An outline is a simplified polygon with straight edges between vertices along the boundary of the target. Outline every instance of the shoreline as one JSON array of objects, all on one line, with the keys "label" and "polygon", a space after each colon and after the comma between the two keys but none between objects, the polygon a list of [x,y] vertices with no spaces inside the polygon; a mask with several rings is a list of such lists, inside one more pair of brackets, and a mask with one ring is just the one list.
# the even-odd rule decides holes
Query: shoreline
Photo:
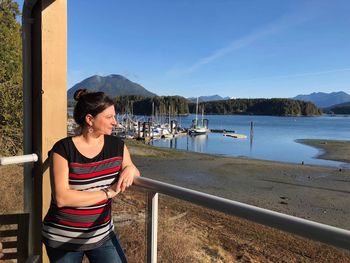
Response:
[{"label": "shoreline", "polygon": [[[345,163],[350,165],[350,140],[340,140],[318,139],[298,139],[294,141],[301,144],[308,145],[320,151],[314,158],[318,159],[327,160]],[[219,157],[234,158],[261,161],[276,163],[291,164],[299,165],[299,163],[288,162],[282,161],[272,160],[256,159],[243,156],[229,156],[217,154],[206,153],[202,153],[187,151],[180,149],[175,149],[163,147],[159,147],[145,144],[141,142],[132,140],[127,140],[127,144],[133,148],[135,148],[135,153],[136,155],[160,157],[168,156],[170,152],[175,155],[180,155],[178,154],[184,153],[201,154],[221,158]],[[331,167],[335,168],[333,166],[321,165],[313,164],[304,164],[310,166]]]},{"label": "shoreline", "polygon": [[333,140],[313,139],[298,139],[300,140],[296,140],[296,142],[311,146],[320,150],[320,153],[315,157],[319,159],[320,159],[336,161],[342,162],[350,164],[350,141],[340,140]]},{"label": "shoreline", "polygon": [[[127,142],[133,161],[137,165],[143,176],[153,179],[195,190],[260,207],[343,228],[349,229],[348,219],[350,215],[350,170],[324,166],[296,164],[236,157],[228,157],[155,147],[136,142]],[[332,160],[339,160],[335,154],[338,142],[327,142],[327,154],[333,153]],[[350,156],[350,141],[345,149]],[[322,148],[323,144],[314,144]],[[312,143],[308,139],[303,142]]]}]

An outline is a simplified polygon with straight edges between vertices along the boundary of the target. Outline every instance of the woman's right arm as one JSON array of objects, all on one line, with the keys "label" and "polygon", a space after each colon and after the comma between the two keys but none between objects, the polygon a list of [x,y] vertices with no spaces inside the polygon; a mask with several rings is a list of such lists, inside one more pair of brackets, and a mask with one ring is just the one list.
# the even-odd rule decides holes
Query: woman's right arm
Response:
[{"label": "woman's right arm", "polygon": [[[58,154],[53,152],[51,156],[50,175],[51,173],[51,187],[57,206],[60,207],[68,206],[75,207],[81,207],[93,205],[97,203],[106,199],[106,193],[100,190],[96,191],[79,191],[70,189],[69,184],[69,171],[68,164],[67,160]],[[112,199],[116,194],[113,190],[109,190]]]}]

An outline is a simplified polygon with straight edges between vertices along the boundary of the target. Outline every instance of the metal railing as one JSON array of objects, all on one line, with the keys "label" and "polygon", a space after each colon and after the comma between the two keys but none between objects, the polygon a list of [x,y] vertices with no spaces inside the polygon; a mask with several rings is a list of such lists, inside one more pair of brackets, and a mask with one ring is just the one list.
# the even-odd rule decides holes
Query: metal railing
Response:
[{"label": "metal railing", "polygon": [[137,177],[134,182],[134,185],[148,190],[148,220],[149,218],[148,227],[147,262],[157,263],[157,227],[158,193],[163,194],[187,201],[212,209],[268,226],[317,241],[321,242],[345,249],[350,249],[350,231],[348,230],[339,228],[292,216],[266,209],[231,200],[200,192],[142,177]]},{"label": "metal railing", "polygon": [[22,155],[20,156],[2,157],[0,159],[0,165],[18,164],[25,163],[34,162],[38,161],[38,155],[33,153],[33,154]]}]

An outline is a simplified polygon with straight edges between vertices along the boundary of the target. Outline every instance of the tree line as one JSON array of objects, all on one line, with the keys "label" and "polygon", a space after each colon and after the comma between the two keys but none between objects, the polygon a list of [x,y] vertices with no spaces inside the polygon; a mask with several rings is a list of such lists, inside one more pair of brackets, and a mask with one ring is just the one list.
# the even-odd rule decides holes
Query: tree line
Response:
[{"label": "tree line", "polygon": [[[179,96],[161,96],[147,97],[139,95],[129,95],[125,96],[117,96],[113,98],[115,106],[116,112],[122,114],[145,115],[171,115],[188,115],[189,111],[188,102],[186,98]],[[68,107],[74,107],[76,102],[73,100],[68,100]]]},{"label": "tree line", "polygon": [[[237,99],[203,102],[199,103],[199,113],[204,109],[205,114],[216,114],[220,115],[229,114],[246,114],[263,115],[286,116],[311,116],[320,115],[322,112],[313,103],[290,99],[285,99]],[[115,97],[114,100],[117,112],[122,113],[129,113],[137,115],[169,115],[186,115],[196,112],[196,103],[189,102],[186,98],[178,96],[158,96],[154,97],[130,96],[121,96],[119,97]]]},{"label": "tree line", "polygon": [[[286,116],[310,116],[319,115],[323,112],[312,103],[298,100],[280,98],[275,98],[271,99],[234,99],[215,101],[200,103],[199,107],[201,110],[204,106],[204,112],[207,114],[246,114],[263,115]],[[196,103],[189,103],[189,109],[191,113],[195,113],[196,109]]]},{"label": "tree line", "polygon": [[188,103],[186,98],[179,96],[160,96],[150,97],[136,96],[132,95],[130,96],[118,96],[114,98],[115,105],[117,113],[131,113],[135,115],[189,115],[189,110]]},{"label": "tree line", "polygon": [[0,155],[15,155],[19,153],[23,150],[23,107],[22,76],[22,53],[21,30],[21,25],[17,22],[16,17],[20,14],[18,4],[10,0],[1,0],[0,3],[0,146]]}]

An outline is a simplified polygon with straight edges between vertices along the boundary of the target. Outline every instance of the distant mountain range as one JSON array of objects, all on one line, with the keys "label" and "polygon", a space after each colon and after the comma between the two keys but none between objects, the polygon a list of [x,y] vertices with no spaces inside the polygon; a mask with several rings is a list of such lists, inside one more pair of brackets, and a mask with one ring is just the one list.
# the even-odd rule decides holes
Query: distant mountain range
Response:
[{"label": "distant mountain range", "polygon": [[107,94],[112,97],[120,96],[133,95],[138,95],[146,97],[153,97],[157,95],[147,90],[139,84],[133,82],[121,75],[114,74],[106,76],[101,76],[95,75],[91,77],[85,79],[79,83],[78,83],[68,90],[67,94],[68,96],[68,100],[72,100],[74,95],[75,91],[81,88],[85,88],[91,91],[101,91]]},{"label": "distant mountain range", "polygon": [[[199,102],[201,102],[216,101],[221,100],[227,100],[231,98],[229,97],[222,97],[218,95],[213,95],[211,96],[199,96],[198,98]],[[197,97],[191,97],[187,98],[190,102],[195,102],[197,101]]]},{"label": "distant mountain range", "polygon": [[313,102],[317,107],[322,108],[329,108],[338,104],[349,102],[350,102],[350,95],[342,91],[338,91],[340,92],[325,93],[321,92],[316,92],[306,95],[299,95],[293,98],[293,99],[306,101]]},{"label": "distant mountain range", "polygon": [[[146,97],[155,97],[157,94],[150,92],[141,85],[131,81],[122,75],[114,74],[106,76],[101,76],[95,75],[85,79],[69,89],[67,93],[69,102],[73,100],[73,96],[76,90],[80,88],[85,88],[94,91],[103,91],[112,97],[132,95],[136,95]],[[309,94],[296,96],[291,99],[306,101],[314,103],[317,107],[322,108],[327,111],[335,107],[349,107],[343,103],[350,103],[350,95],[342,91],[329,93],[317,92]],[[213,95],[211,96],[199,96],[199,101],[203,102],[227,100],[231,97],[222,97],[219,95]],[[191,97],[186,99],[190,102],[196,102],[197,98],[195,97]]]},{"label": "distant mountain range", "polygon": [[[101,76],[95,75],[85,79],[72,87],[67,91],[68,100],[72,101],[75,91],[81,88],[85,88],[91,91],[101,91],[107,94],[112,97],[120,96],[135,95],[147,97],[153,97],[158,95],[149,91],[139,84],[133,82],[121,75],[115,74],[106,76]],[[209,101],[226,100],[231,98],[229,97],[222,97],[218,95],[211,96],[200,96],[199,101],[205,102]],[[192,102],[196,102],[196,98],[192,97],[187,99]]]}]

